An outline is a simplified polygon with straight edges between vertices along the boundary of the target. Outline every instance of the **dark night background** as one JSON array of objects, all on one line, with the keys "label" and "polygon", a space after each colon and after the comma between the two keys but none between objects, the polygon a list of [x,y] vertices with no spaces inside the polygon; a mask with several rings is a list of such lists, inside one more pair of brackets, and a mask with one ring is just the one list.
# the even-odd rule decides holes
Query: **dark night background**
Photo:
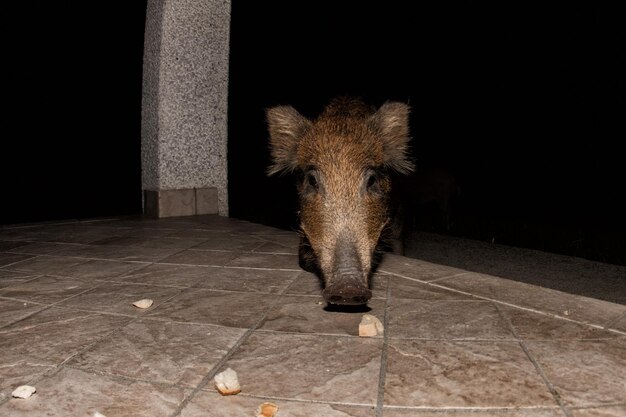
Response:
[{"label": "dark night background", "polygon": [[[623,153],[619,149],[626,136],[624,89],[625,59],[623,13],[612,5],[567,3],[553,5],[416,2],[408,4],[353,2],[250,2],[233,1],[229,101],[229,195],[231,216],[286,228],[295,228],[296,195],[293,177],[265,177],[269,156],[264,108],[287,103],[313,118],[332,97],[341,94],[359,95],[376,106],[389,99],[411,103],[412,150],[419,169],[442,167],[454,175],[462,189],[450,231],[426,220],[417,225],[426,230],[583,257],[626,265],[626,242]],[[4,79],[7,129],[1,146],[3,189],[1,223],[8,223],[141,213],[140,142],[143,35],[146,1],[93,3],[76,2],[60,5],[25,6],[10,13],[5,64],[10,75]]]},{"label": "dark night background", "polygon": [[290,104],[308,116],[315,116],[329,99],[340,94],[355,94],[378,106],[386,100],[406,101],[412,106],[411,126],[414,155],[418,168],[441,167],[454,174],[462,190],[451,231],[425,221],[419,227],[453,235],[580,256],[615,263],[626,263],[626,239],[623,196],[624,168],[620,146],[626,136],[624,121],[624,36],[621,15],[615,9],[567,4],[562,6],[465,3],[418,2],[405,5],[360,2],[358,7],[332,7],[316,2],[269,7],[263,2],[234,2],[232,15],[229,153],[231,215],[287,228],[295,225],[296,196],[293,177],[262,177],[269,160],[263,108],[279,104]]},{"label": "dark night background", "polygon": [[16,2],[3,11],[5,30],[3,66],[6,74],[3,83],[5,132],[0,147],[3,197],[0,209],[0,224],[141,213],[141,104],[143,43],[146,0],[132,1],[117,0],[110,2]]}]

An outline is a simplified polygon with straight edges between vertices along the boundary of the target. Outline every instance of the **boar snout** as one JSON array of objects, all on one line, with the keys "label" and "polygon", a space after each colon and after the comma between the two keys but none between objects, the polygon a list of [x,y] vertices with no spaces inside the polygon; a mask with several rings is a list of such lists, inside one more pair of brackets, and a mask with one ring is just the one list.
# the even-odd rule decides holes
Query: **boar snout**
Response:
[{"label": "boar snout", "polygon": [[359,305],[366,304],[372,295],[368,287],[368,272],[364,271],[360,261],[356,247],[342,239],[335,249],[335,267],[327,282],[322,294],[327,303],[345,305]]}]

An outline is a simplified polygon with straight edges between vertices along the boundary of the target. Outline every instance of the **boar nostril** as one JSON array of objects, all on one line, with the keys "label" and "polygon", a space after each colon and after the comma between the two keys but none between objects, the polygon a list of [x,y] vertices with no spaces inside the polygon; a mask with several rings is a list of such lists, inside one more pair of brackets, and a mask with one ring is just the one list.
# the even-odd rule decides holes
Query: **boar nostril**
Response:
[{"label": "boar nostril", "polygon": [[366,304],[371,297],[371,291],[367,288],[363,287],[345,286],[334,285],[326,288],[323,292],[324,298],[328,303],[342,305],[361,305]]},{"label": "boar nostril", "polygon": [[358,296],[354,296],[349,300],[351,301],[345,304],[357,305],[366,304],[369,299],[369,298],[363,295],[356,295]]}]

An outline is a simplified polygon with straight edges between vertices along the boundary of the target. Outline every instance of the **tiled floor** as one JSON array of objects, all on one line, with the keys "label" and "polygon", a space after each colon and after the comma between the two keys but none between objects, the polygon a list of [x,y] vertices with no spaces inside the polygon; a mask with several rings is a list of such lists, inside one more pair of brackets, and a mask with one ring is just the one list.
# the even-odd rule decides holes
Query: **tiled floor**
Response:
[{"label": "tiled floor", "polygon": [[[326,307],[321,301],[319,279],[298,269],[296,234],[251,223],[214,216],[158,220],[116,219],[0,227],[0,416],[117,416],[254,417],[259,404],[269,400],[279,406],[277,417],[435,417],[446,415],[461,417],[505,416],[512,417],[626,417],[626,305],[541,286],[541,255],[531,251],[525,261],[533,264],[534,283],[506,279],[516,275],[497,274],[492,258],[473,250],[473,267],[387,255],[373,279],[373,297],[367,309],[343,311]],[[213,376],[228,367],[237,371],[243,392],[226,398],[215,392]],[[608,291],[623,291],[626,267],[605,266],[612,284],[603,286],[603,265],[594,265],[595,285]],[[386,324],[384,337],[358,338],[358,324],[365,311],[378,317]],[[37,393],[29,399],[11,398],[12,389],[23,384],[35,385]],[[568,257],[566,269],[547,261],[544,271],[578,271],[577,262],[587,262]],[[132,303],[146,297],[155,301],[146,311],[135,308]],[[475,270],[482,255],[490,273]]]}]

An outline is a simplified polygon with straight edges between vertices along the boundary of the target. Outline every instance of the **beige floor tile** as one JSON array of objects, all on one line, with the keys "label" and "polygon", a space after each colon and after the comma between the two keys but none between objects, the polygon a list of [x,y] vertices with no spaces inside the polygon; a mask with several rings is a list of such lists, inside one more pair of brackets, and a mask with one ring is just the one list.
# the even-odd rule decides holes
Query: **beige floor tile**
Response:
[{"label": "beige floor tile", "polygon": [[70,256],[83,258],[102,259],[125,261],[156,262],[169,256],[181,250],[180,249],[164,248],[156,248],[133,246],[99,245],[84,245],[71,248],[66,248],[55,252],[55,255]]},{"label": "beige floor tile", "polygon": [[487,242],[428,233],[419,232],[408,235],[414,244],[405,247],[407,256],[416,257],[436,263],[447,265],[478,273],[501,277],[568,293],[581,295],[626,305],[626,282],[623,278],[626,274],[626,265],[616,265],[598,262],[576,257]]},{"label": "beige floor tile", "polygon": [[525,343],[532,356],[537,360],[548,380],[552,383],[566,405],[571,406],[583,406],[596,405],[604,403],[626,403],[626,338],[621,337],[617,339],[598,341],[529,341]]},{"label": "beige floor tile", "polygon": [[385,394],[385,405],[421,407],[497,407],[556,406],[555,402],[544,382],[517,342],[482,342],[395,340],[390,341],[387,359]]},{"label": "beige floor tile", "polygon": [[620,331],[624,334],[626,334],[626,313],[619,318],[611,322],[609,328]]},{"label": "beige floor tile", "polygon": [[297,233],[293,232],[289,232],[285,233],[279,233],[260,235],[255,236],[265,241],[276,243],[288,248],[297,248],[299,244],[300,238]]},{"label": "beige floor tile", "polygon": [[196,265],[215,266],[223,266],[240,254],[236,252],[220,251],[214,251],[190,249],[175,254],[161,260],[161,263]]},{"label": "beige floor tile", "polygon": [[233,266],[257,268],[262,268],[283,269],[300,271],[300,267],[298,265],[298,259],[297,255],[272,254],[254,253],[243,253],[236,258],[228,262],[227,266]]},{"label": "beige floor tile", "polygon": [[276,417],[374,417],[375,413],[374,407],[358,407],[343,405],[337,405],[290,401],[281,399],[274,399],[247,397],[243,395],[229,396],[224,396],[211,392],[202,392],[197,394],[189,404],[181,412],[181,417],[252,417],[256,415],[256,411],[260,404],[267,402],[272,402],[278,406],[278,411]]},{"label": "beige floor tile", "polygon": [[285,254],[298,255],[298,248],[297,244],[290,246],[283,245],[275,242],[266,242],[252,250],[255,252],[264,253]]},{"label": "beige floor tile", "polygon": [[[14,389],[22,385],[32,385],[45,374],[48,372],[53,372],[56,368],[55,366],[43,363],[40,363],[15,357],[11,360],[7,358],[0,360],[0,404],[3,400],[11,398],[11,394]],[[5,416],[2,406],[0,406],[0,415]],[[12,416],[11,413],[6,416]]]},{"label": "beige floor tile", "polygon": [[471,273],[456,277],[442,280],[436,283],[440,285],[511,304],[550,313],[585,323],[589,323],[601,326],[622,314],[626,311],[626,306],[586,297],[566,293],[525,283],[482,274]]},{"label": "beige floor tile", "polygon": [[[93,289],[60,303],[59,306],[85,310],[117,314],[136,315],[148,313],[152,311],[167,299],[179,293],[182,289],[167,287],[161,287],[137,284],[113,283],[106,282]],[[132,304],[140,299],[152,299],[154,303],[149,309],[139,309]]]},{"label": "beige floor tile", "polygon": [[203,243],[198,245],[193,249],[204,250],[235,251],[243,252],[244,251],[250,251],[258,247],[263,244],[263,241],[252,236],[246,235],[234,235],[226,233],[212,236]]},{"label": "beige floor tile", "polygon": [[59,302],[88,290],[98,284],[74,278],[70,278],[51,276],[42,276],[31,280],[15,284],[0,290],[0,297],[4,297],[49,304]]},{"label": "beige floor tile", "polygon": [[376,401],[382,344],[382,339],[332,336],[281,334],[259,332],[252,335],[229,359],[223,368],[230,367],[237,372],[242,388],[242,392],[251,395],[331,402],[337,402],[368,405],[375,405]]},{"label": "beige floor tile", "polygon": [[21,254],[17,253],[1,252],[0,255],[0,267],[6,267],[11,269],[15,264],[33,257],[34,255]]},{"label": "beige floor tile", "polygon": [[388,322],[389,336],[399,338],[446,339],[504,339],[513,340],[514,336],[508,324],[502,317],[494,304],[486,301],[463,301],[404,299],[394,299],[390,301]]},{"label": "beige floor tile", "polygon": [[11,286],[18,283],[22,283],[31,280],[40,276],[39,274],[32,274],[21,272],[5,270],[0,270],[0,289],[6,287]]},{"label": "beige floor tile", "polygon": [[550,314],[546,314],[515,308],[500,305],[500,309],[512,325],[516,333],[521,339],[532,340],[568,340],[591,339],[599,339],[614,338],[620,336],[616,333],[585,324],[576,323],[563,318],[556,317]]},{"label": "beige floor tile", "polygon": [[294,281],[300,272],[296,271],[271,270],[242,268],[234,268],[226,267],[212,269],[210,275],[206,275],[194,283],[194,287],[223,290],[254,292],[275,294],[281,292]]},{"label": "beige floor tile", "polygon": [[91,243],[93,245],[105,245],[128,246],[134,246],[150,248],[171,249],[186,249],[203,243],[206,239],[198,238],[182,238],[170,237],[140,236],[134,236],[126,235],[124,236],[120,236],[112,237],[96,241]]},{"label": "beige floor tile", "polygon": [[37,393],[27,400],[19,399],[12,399],[0,407],[0,415],[15,417],[25,416],[32,417],[68,416],[93,416],[96,411],[106,416],[125,417],[144,417],[169,416],[174,412],[187,393],[182,389],[175,387],[169,387],[90,374],[77,369],[65,368],[55,375],[40,381],[37,385]]},{"label": "beige floor tile", "polygon": [[30,254],[37,255],[48,254],[52,254],[57,251],[68,247],[72,247],[74,244],[61,243],[43,242],[20,242],[23,244],[18,247],[10,251],[14,253]]},{"label": "beige floor tile", "polygon": [[195,286],[195,287],[220,290],[271,293],[280,293],[294,280],[298,273],[297,271],[282,271],[244,268],[232,268],[169,264],[153,264],[146,268],[126,274],[114,279],[118,281],[150,284],[156,285]]},{"label": "beige floor tile", "polygon": [[381,271],[399,275],[424,281],[431,281],[467,272],[463,270],[443,265],[440,265],[416,259],[409,258],[392,254],[386,254],[379,267]]},{"label": "beige floor tile", "polygon": [[[373,297],[365,309],[328,307],[321,299],[322,281],[298,267],[298,233],[238,220],[211,215],[162,219],[123,218],[0,229],[0,273],[0,416],[91,416],[96,411],[108,416],[170,416],[203,378],[229,366],[237,371],[243,392],[235,397],[220,397],[209,380],[182,409],[181,417],[253,417],[259,404],[267,400],[279,404],[279,417],[567,417],[626,417],[626,387],[621,376],[626,368],[626,307],[623,303],[623,267],[485,244],[454,246],[454,239],[423,234],[425,255],[418,260],[387,254],[371,282]],[[385,337],[357,338],[359,320],[365,311],[388,323]],[[13,387],[33,382],[39,391],[29,401],[9,399]],[[548,379],[566,406],[562,411],[541,375]],[[131,305],[144,298],[154,299],[154,305],[145,311]],[[382,404],[377,404],[381,382],[385,389]]]},{"label": "beige floor tile", "polygon": [[103,315],[95,313],[74,311],[54,307],[35,314],[23,320],[0,329],[0,358],[1,366],[12,366],[11,364],[24,360],[34,364],[57,365],[101,338],[129,321],[128,317]]},{"label": "beige floor tile", "polygon": [[43,224],[39,224],[26,227],[16,227],[0,228],[0,239],[10,241],[25,241],[32,240],[31,238],[39,233],[43,230],[45,230],[51,226]]},{"label": "beige floor tile", "polygon": [[94,370],[98,372],[160,383],[177,384],[194,387],[202,380],[243,334],[243,330],[213,326],[165,322],[149,320],[140,320],[129,324],[108,337],[93,348],[81,354],[72,360],[68,365],[88,371]]},{"label": "beige floor tile", "polygon": [[29,240],[33,240],[45,242],[71,243],[78,244],[88,244],[91,242],[108,237],[114,236],[120,232],[117,228],[104,228],[91,225],[78,226],[74,225],[65,225],[44,227],[42,230],[28,234]]},{"label": "beige floor tile", "polygon": [[13,264],[8,269],[24,272],[42,274],[55,275],[60,273],[68,268],[78,265],[87,261],[86,259],[68,257],[64,256],[58,256],[44,255],[31,257],[27,255],[22,255],[29,258]]},{"label": "beige floor tile", "polygon": [[187,239],[202,239],[207,242],[216,239],[222,239],[226,236],[233,235],[229,232],[228,227],[224,228],[196,227],[191,227],[197,225],[187,225],[187,227],[177,229],[167,237],[173,237]]},{"label": "beige floor tile", "polygon": [[470,410],[454,409],[447,411],[443,410],[433,411],[426,411],[418,409],[391,409],[385,408],[382,417],[566,417],[565,413],[560,408],[542,409],[504,409]]},{"label": "beige floor tile", "polygon": [[389,277],[390,294],[392,298],[438,300],[473,300],[474,298],[468,295],[420,282],[391,275]]},{"label": "beige floor tile", "polygon": [[163,264],[152,264],[147,267],[124,274],[114,278],[115,281],[133,283],[152,285],[173,286],[189,287],[199,280],[212,276],[218,267],[197,266],[191,265]]},{"label": "beige floor tile", "polygon": [[111,260],[89,260],[85,262],[59,271],[60,275],[76,277],[85,280],[106,280],[115,278],[121,275],[130,273],[132,271],[139,270],[144,268],[150,263],[142,262],[127,262]]},{"label": "beige floor tile", "polygon": [[[7,251],[15,253],[20,253],[20,252],[16,250],[19,248],[30,244],[30,242],[19,241],[15,240],[2,240],[0,239],[0,252],[4,252]],[[0,232],[0,238],[2,235]]]},{"label": "beige floor tile", "polygon": [[303,271],[300,271],[297,277],[294,281],[287,289],[284,294],[303,295],[321,296],[324,287],[323,285],[323,281],[315,274]]},{"label": "beige floor tile", "polygon": [[[162,227],[159,223],[155,223],[155,227],[151,228],[147,227],[142,227],[136,226],[131,228],[131,227],[126,228],[118,237],[143,238],[153,238],[168,237],[174,233],[178,230],[173,228]],[[96,244],[100,241],[95,241],[94,244]]]},{"label": "beige floor tile", "polygon": [[178,296],[160,306],[148,314],[150,317],[176,321],[218,325],[241,328],[249,328],[256,324],[275,301],[275,297],[260,296],[254,293],[246,293],[226,292],[192,288],[185,291]]},{"label": "beige floor tile", "polygon": [[622,417],[626,416],[626,404],[621,405],[600,407],[596,408],[582,409],[575,409],[571,411],[572,417]]},{"label": "beige floor tile", "polygon": [[0,328],[8,324],[21,319],[46,307],[42,305],[13,300],[0,299]]}]

